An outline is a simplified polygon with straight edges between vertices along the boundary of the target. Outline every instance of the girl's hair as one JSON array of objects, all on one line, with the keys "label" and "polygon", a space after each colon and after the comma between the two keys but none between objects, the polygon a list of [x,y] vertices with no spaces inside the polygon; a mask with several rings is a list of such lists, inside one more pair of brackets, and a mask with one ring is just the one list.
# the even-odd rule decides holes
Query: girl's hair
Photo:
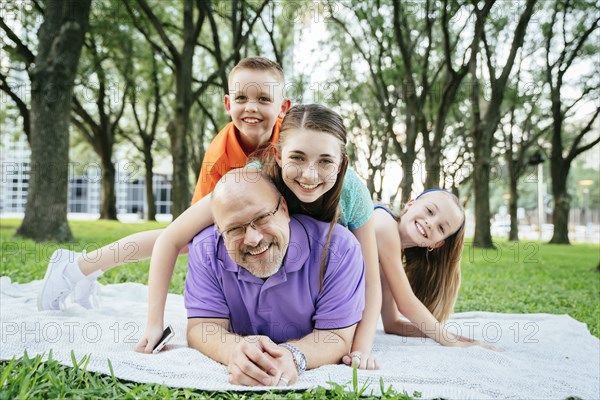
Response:
[{"label": "girl's hair", "polygon": [[[277,152],[281,155],[281,149],[288,137],[289,132],[294,129],[301,129],[327,133],[332,135],[340,141],[341,160],[335,183],[330,190],[323,194],[322,204],[317,211],[311,209],[308,215],[316,219],[330,223],[329,231],[325,245],[321,265],[321,286],[327,261],[327,254],[332,232],[340,216],[339,204],[343,187],[344,178],[348,165],[348,159],[346,151],[347,134],[341,116],[332,110],[324,106],[316,104],[296,105],[289,110],[283,119],[278,143],[271,146],[276,148]],[[286,200],[290,214],[297,213],[307,213],[308,211],[303,204],[287,186],[284,181],[281,168],[276,164],[274,148],[270,148],[265,151],[260,151],[262,168],[269,175]]]},{"label": "girl's hair", "polygon": [[465,228],[464,219],[464,209],[455,195],[442,189],[434,189],[423,192],[416,199],[431,191],[440,191],[445,192],[461,211],[463,215],[463,222],[457,230],[446,238],[443,245],[430,251],[425,247],[411,247],[403,250],[403,257],[407,276],[413,291],[417,297],[428,309],[438,321],[443,322],[453,312],[461,282],[460,264],[464,241]]}]

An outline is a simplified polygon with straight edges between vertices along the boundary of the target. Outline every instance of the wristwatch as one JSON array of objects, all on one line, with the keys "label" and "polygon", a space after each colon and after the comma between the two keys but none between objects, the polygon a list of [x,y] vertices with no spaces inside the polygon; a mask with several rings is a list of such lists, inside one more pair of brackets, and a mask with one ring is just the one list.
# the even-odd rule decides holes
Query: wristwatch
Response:
[{"label": "wristwatch", "polygon": [[293,360],[297,370],[299,376],[301,374],[306,370],[307,365],[306,357],[304,353],[294,346],[288,343],[283,343],[278,345],[285,348],[291,352]]}]

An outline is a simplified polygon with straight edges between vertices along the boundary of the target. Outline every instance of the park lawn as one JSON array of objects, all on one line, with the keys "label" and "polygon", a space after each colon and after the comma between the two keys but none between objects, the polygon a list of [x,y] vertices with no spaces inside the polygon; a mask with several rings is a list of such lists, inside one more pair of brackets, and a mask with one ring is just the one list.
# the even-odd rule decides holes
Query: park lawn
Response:
[{"label": "park lawn", "polygon": [[[600,273],[597,268],[600,261],[600,246],[596,244],[561,246],[527,242],[514,243],[497,240],[495,250],[474,249],[468,242],[463,253],[462,268],[463,281],[455,311],[485,311],[509,313],[542,313],[567,314],[587,324],[593,335],[600,336]],[[0,362],[0,398],[65,397],[107,398],[121,397],[202,398],[227,399],[262,399],[355,398],[360,389],[349,384],[344,392],[341,386],[315,389],[303,392],[267,393],[240,392],[213,393],[187,389],[176,389],[158,385],[139,384],[85,371],[85,359],[79,361],[79,368],[64,367],[55,361],[42,362],[40,357],[25,358]],[[54,243],[37,244],[28,240],[12,238],[20,220],[2,220],[0,226],[0,239],[2,248],[0,276],[7,276],[17,283],[43,278],[49,257],[57,247]],[[86,222],[72,220],[69,225],[78,241],[60,246],[78,250],[91,250],[132,233],[145,230],[162,228],[166,224],[152,223],[128,224],[105,221]],[[148,261],[133,263],[106,273],[99,279],[103,283],[138,282],[147,283]],[[179,257],[170,292],[182,294],[187,269],[186,257]],[[407,398],[420,397],[419,393],[403,394],[390,391],[383,398]]]}]

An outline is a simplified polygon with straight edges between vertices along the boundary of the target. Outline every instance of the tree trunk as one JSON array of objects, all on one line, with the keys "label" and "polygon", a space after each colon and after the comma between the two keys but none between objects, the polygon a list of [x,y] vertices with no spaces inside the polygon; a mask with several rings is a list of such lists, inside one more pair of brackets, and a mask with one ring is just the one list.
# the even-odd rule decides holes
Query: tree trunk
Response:
[{"label": "tree trunk", "polygon": [[517,217],[518,195],[517,187],[518,177],[514,170],[509,170],[509,177],[510,195],[509,204],[510,224],[509,241],[518,241],[518,222]]},{"label": "tree trunk", "polygon": [[184,29],[183,36],[184,42],[179,61],[176,65],[176,103],[174,119],[169,133],[171,141],[171,148],[173,161],[172,213],[174,220],[190,206],[191,194],[189,190],[189,161],[187,145],[187,138],[192,98],[192,68],[194,49],[196,45],[194,37],[193,10],[193,2],[184,2]]},{"label": "tree trunk", "polygon": [[88,20],[91,0],[64,1],[60,0],[48,0],[43,23],[38,33],[39,43],[34,69],[31,73],[32,92],[31,97],[31,168],[28,195],[24,218],[16,234],[38,241],[67,241],[74,240],[67,221],[68,180],[69,166],[69,127],[73,86],[85,34],[88,27]]},{"label": "tree trunk", "polygon": [[490,167],[489,152],[484,143],[476,143],[474,153],[475,163],[473,173],[473,189],[475,193],[475,221],[474,246],[482,248],[494,248],[491,236],[490,227],[489,181],[490,177]]},{"label": "tree trunk", "polygon": [[115,182],[116,170],[114,164],[112,163],[110,155],[102,158],[101,202],[100,219],[113,220],[117,220],[116,197]]},{"label": "tree trunk", "polygon": [[[426,172],[425,189],[438,188],[440,187],[440,171],[441,173],[440,163],[441,151],[433,151],[426,157],[425,164]],[[426,132],[423,134],[427,134]]]},{"label": "tree trunk", "polygon": [[406,149],[403,153],[400,145],[396,140],[394,143],[401,158],[403,175],[402,180],[400,183],[402,193],[401,198],[401,206],[405,205],[410,200],[415,171],[413,169],[416,157],[416,153],[415,149],[417,136],[418,136],[415,119],[410,113],[410,110],[407,114],[406,121],[407,128],[406,133]]},{"label": "tree trunk", "polygon": [[551,161],[552,189],[554,201],[554,206],[552,216],[552,221],[554,226],[553,233],[550,243],[557,244],[570,244],[568,236],[568,222],[570,206],[570,196],[567,191],[567,181],[569,165],[553,158]]},{"label": "tree trunk", "polygon": [[152,155],[151,150],[147,145],[144,148],[145,180],[146,191],[147,209],[147,221],[156,221],[156,207],[154,194],[153,189],[153,159]]},{"label": "tree trunk", "polygon": [[[485,115],[481,118],[479,102],[479,84],[477,80],[477,63],[476,58],[472,56],[469,68],[473,78],[473,111],[477,114],[473,129],[473,135],[475,148],[474,153],[475,166],[474,171],[475,209],[476,219],[474,246],[489,248],[494,248],[491,238],[490,225],[489,184],[492,150],[494,139],[494,135],[500,121],[500,110],[503,102],[504,94],[510,73],[513,67],[518,50],[522,46],[527,27],[535,5],[535,0],[527,0],[526,6],[515,29],[514,35],[509,55],[499,77],[495,77],[495,71],[490,69],[491,96]],[[486,51],[487,62],[490,66],[492,62],[491,55]],[[478,49],[473,49],[473,54],[479,53]],[[481,39],[485,41],[485,35]]]},{"label": "tree trunk", "polygon": [[402,205],[407,204],[411,197],[412,184],[414,183],[414,175],[413,167],[415,162],[416,156],[414,149],[414,146],[411,150],[407,145],[407,150],[404,157],[402,164],[403,177],[401,183],[402,190],[401,201]]},{"label": "tree trunk", "polygon": [[[189,103],[186,108],[178,83],[177,98],[178,97],[174,120],[169,125],[169,132],[173,162],[172,210],[172,214],[174,219],[186,210],[189,206],[190,200],[188,167],[188,150],[186,144],[187,127],[189,119]],[[191,79],[187,84],[191,86]]]}]

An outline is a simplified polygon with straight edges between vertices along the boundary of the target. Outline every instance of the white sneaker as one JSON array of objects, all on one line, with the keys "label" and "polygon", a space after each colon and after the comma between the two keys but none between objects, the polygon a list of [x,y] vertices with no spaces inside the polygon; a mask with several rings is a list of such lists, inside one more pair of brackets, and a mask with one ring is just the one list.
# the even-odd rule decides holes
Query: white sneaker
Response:
[{"label": "white sneaker", "polygon": [[74,287],[73,282],[66,277],[64,273],[67,266],[72,263],[77,263],[78,253],[64,249],[58,249],[52,254],[44,279],[42,290],[38,297],[38,310],[63,310],[65,307],[65,299]]},{"label": "white sneaker", "polygon": [[72,293],[72,301],[87,309],[94,309],[100,306],[100,285],[97,281],[97,277],[102,274],[102,271],[97,271],[80,280],[75,286]]}]

